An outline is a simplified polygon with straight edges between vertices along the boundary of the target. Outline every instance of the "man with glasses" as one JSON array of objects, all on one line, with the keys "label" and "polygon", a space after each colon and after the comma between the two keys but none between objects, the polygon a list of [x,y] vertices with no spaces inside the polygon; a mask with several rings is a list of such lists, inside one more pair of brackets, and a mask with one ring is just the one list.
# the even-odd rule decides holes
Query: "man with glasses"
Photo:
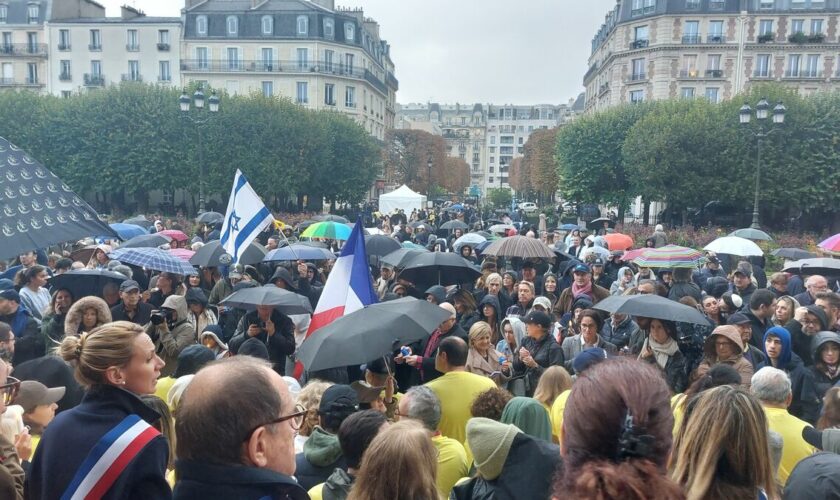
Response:
[{"label": "man with glasses", "polygon": [[[24,488],[24,473],[17,453],[15,444],[11,442],[0,433],[0,498],[7,499],[18,499],[23,498]],[[0,387],[0,415],[2,415],[17,393],[20,387],[20,381],[8,375],[11,366],[0,359],[0,380],[5,381]],[[25,431],[18,436],[18,441],[31,439]]]},{"label": "man with glasses", "polygon": [[804,307],[798,307],[794,313],[794,319],[790,320],[785,327],[790,333],[794,352],[801,358],[805,366],[812,366],[814,363],[811,350],[811,343],[814,336],[819,332],[828,330],[828,318],[823,309],[816,305],[811,305]]},{"label": "man with glasses", "polygon": [[811,275],[805,282],[806,291],[798,294],[794,298],[798,301],[801,306],[807,306],[815,304],[817,294],[828,290],[828,283],[825,277],[818,275]]},{"label": "man with glasses", "polygon": [[174,499],[209,498],[272,498],[307,499],[306,493],[293,478],[295,471],[294,438],[303,421],[306,411],[295,404],[285,381],[267,363],[249,356],[235,356],[209,365],[198,372],[183,394],[179,407],[176,428],[178,461],[176,469],[179,480],[174,491]]}]

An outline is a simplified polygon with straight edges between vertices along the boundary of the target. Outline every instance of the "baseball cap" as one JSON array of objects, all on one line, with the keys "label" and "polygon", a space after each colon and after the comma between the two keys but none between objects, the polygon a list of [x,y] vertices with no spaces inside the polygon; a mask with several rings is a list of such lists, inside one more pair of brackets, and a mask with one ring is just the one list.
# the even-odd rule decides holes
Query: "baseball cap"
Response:
[{"label": "baseball cap", "polygon": [[740,262],[737,267],[733,274],[742,274],[748,277],[752,277],[752,267],[749,263],[745,262]]},{"label": "baseball cap", "polygon": [[20,303],[20,297],[17,291],[13,289],[8,289],[0,291],[0,299],[11,300]]},{"label": "baseball cap", "polygon": [[243,272],[244,272],[244,268],[245,267],[240,264],[238,264],[233,266],[230,270],[228,275],[230,279],[231,278],[238,279],[242,278]]},{"label": "baseball cap", "polygon": [[586,264],[580,263],[574,267],[573,272],[587,273],[591,273],[591,269]]},{"label": "baseball cap", "polygon": [[37,406],[55,404],[65,395],[65,387],[48,388],[43,384],[39,382],[31,380],[27,380],[21,382],[19,391],[13,403],[22,407],[25,413],[31,413]]},{"label": "baseball cap", "polygon": [[318,410],[321,415],[330,414],[351,413],[358,410],[359,400],[356,392],[351,386],[344,384],[335,384],[327,389],[324,393],[321,399]]},{"label": "baseball cap", "polygon": [[547,297],[541,296],[534,299],[534,306],[540,306],[547,310],[545,311],[551,310],[551,302]]},{"label": "baseball cap", "polygon": [[745,314],[741,313],[733,313],[727,320],[727,325],[738,325],[748,323],[751,321]]},{"label": "baseball cap", "polygon": [[599,266],[603,267],[604,266],[604,262],[602,258],[599,257],[595,259],[592,264],[594,266]]},{"label": "baseball cap", "polygon": [[141,290],[138,282],[134,280],[126,280],[121,284],[119,288],[120,292],[127,292],[133,290]]},{"label": "baseball cap", "polygon": [[607,359],[607,353],[603,348],[593,347],[582,351],[576,356],[574,358],[572,363],[575,374],[579,374],[590,367]]},{"label": "baseball cap", "polygon": [[545,312],[532,310],[523,320],[524,323],[529,324],[535,324],[539,325],[544,328],[549,328],[551,321],[550,317]]},{"label": "baseball cap", "polygon": [[707,257],[707,259],[708,263],[717,264],[721,263],[720,262],[720,260],[715,256],[714,255]]}]

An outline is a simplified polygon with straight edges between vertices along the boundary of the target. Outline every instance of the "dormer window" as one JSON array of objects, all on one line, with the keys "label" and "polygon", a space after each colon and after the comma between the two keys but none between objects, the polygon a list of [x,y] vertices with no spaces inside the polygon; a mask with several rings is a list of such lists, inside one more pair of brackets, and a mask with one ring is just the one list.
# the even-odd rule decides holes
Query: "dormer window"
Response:
[{"label": "dormer window", "polygon": [[204,15],[200,15],[196,17],[196,32],[198,35],[207,36],[207,17]]},{"label": "dormer window", "polygon": [[238,18],[235,16],[228,16],[226,20],[226,24],[227,34],[230,36],[236,36],[238,33]]},{"label": "dormer window", "polygon": [[301,15],[297,17],[297,35],[308,35],[308,25],[309,17]]},{"label": "dormer window", "polygon": [[333,39],[335,34],[334,24],[334,20],[330,18],[325,18],[323,21],[323,25],[324,37],[329,39]]},{"label": "dormer window", "polygon": [[344,24],[345,32],[345,41],[350,42],[355,41],[355,24],[348,22]]},{"label": "dormer window", "polygon": [[29,4],[27,12],[28,14],[28,24],[38,24],[39,14],[40,9],[38,4]]},{"label": "dormer window", "polygon": [[0,4],[0,24],[4,24],[7,22],[8,10],[8,6],[4,4]]},{"label": "dormer window", "polygon": [[273,32],[273,19],[271,15],[266,15],[261,18],[261,29],[263,35],[271,35]]}]

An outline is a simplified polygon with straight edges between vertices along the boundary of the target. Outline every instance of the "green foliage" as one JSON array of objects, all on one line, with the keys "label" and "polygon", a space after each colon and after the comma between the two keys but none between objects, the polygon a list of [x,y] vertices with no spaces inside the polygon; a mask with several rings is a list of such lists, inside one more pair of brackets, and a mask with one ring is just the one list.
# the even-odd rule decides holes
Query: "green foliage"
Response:
[{"label": "green foliage", "polygon": [[503,209],[511,207],[512,197],[512,191],[508,188],[491,188],[487,190],[487,198],[494,207]]},{"label": "green foliage", "polygon": [[199,117],[199,124],[185,117],[178,107],[179,91],[157,86],[126,83],[93,92],[85,92],[67,99],[36,95],[28,92],[0,92],[0,135],[29,151],[76,190],[91,199],[109,199],[117,206],[126,193],[144,205],[151,190],[187,190],[197,202],[198,182],[203,161],[208,194],[228,195],[235,170],[240,167],[267,203],[291,200],[303,195],[342,202],[359,202],[381,170],[381,152],[378,143],[352,120],[338,113],[309,111],[285,99],[264,97],[259,94],[247,96],[222,96],[220,111],[215,114],[191,111],[190,116]]}]

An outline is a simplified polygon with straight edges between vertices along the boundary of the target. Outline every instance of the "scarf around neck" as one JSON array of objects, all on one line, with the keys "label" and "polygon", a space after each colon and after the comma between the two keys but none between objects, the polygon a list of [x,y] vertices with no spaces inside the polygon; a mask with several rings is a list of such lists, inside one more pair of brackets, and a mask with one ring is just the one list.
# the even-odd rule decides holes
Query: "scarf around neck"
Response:
[{"label": "scarf around neck", "polygon": [[586,295],[591,299],[593,298],[592,293],[592,280],[586,285],[579,287],[576,283],[572,282],[572,294],[575,299],[581,295]]},{"label": "scarf around neck", "polygon": [[[673,338],[669,337],[665,343],[659,343],[651,337],[648,337],[645,341],[641,351],[643,353],[647,347],[650,347],[654,354],[657,364],[664,370],[669,358],[675,354],[678,350],[678,344]],[[640,353],[639,359],[641,359],[641,355]]]}]

